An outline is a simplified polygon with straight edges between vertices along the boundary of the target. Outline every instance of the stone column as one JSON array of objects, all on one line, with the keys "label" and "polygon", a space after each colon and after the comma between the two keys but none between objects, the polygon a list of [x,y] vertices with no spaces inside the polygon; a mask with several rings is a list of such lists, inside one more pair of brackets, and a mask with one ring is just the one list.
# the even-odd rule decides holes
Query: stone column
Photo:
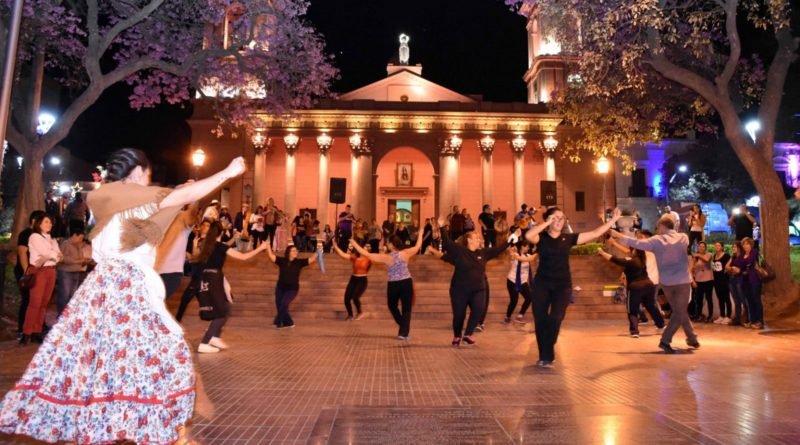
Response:
[{"label": "stone column", "polygon": [[295,154],[299,146],[300,139],[291,133],[284,138],[286,149],[285,181],[285,190],[284,209],[291,221],[297,215],[296,200],[296,161]]},{"label": "stone column", "polygon": [[329,153],[334,141],[329,138],[317,137],[317,147],[319,151],[319,175],[317,209],[317,218],[320,222],[321,227],[331,223],[328,219],[329,177],[329,162],[330,158]]},{"label": "stone column", "polygon": [[495,140],[489,136],[486,136],[478,142],[478,146],[482,155],[481,158],[481,173],[482,197],[481,208],[487,204],[493,205],[493,171],[492,167],[493,161],[492,159]]},{"label": "stone column", "polygon": [[374,217],[374,202],[372,174],[372,166],[371,145],[368,139],[360,138],[351,138],[350,142],[351,148],[351,202],[353,214],[358,218],[369,220]]},{"label": "stone column", "polygon": [[548,181],[556,181],[555,164],[555,155],[558,144],[558,141],[551,136],[550,136],[542,142],[542,147],[545,159],[545,179]]},{"label": "stone column", "polygon": [[526,145],[526,141],[522,140],[519,138],[512,141],[513,161],[513,175],[514,181],[513,194],[514,198],[515,212],[519,210],[521,206],[525,201],[524,182],[525,178],[524,161],[524,157]]},{"label": "stone column", "polygon": [[453,206],[457,205],[461,206],[459,192],[459,157],[461,146],[461,139],[456,137],[446,138],[440,145],[441,146],[440,155],[440,170],[438,216],[445,216],[449,214]]},{"label": "stone column", "polygon": [[262,149],[256,151],[254,159],[254,165],[253,172],[254,178],[253,201],[251,204],[251,208],[255,209],[259,205],[266,203],[265,194],[265,183],[264,185],[266,174],[266,151]]}]

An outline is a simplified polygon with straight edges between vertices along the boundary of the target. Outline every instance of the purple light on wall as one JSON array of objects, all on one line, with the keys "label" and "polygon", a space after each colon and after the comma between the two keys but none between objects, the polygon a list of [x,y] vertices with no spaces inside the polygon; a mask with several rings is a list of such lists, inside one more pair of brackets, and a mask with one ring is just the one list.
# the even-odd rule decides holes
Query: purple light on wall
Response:
[{"label": "purple light on wall", "polygon": [[800,187],[800,154],[795,153],[787,155],[788,163],[787,180],[792,187]]}]

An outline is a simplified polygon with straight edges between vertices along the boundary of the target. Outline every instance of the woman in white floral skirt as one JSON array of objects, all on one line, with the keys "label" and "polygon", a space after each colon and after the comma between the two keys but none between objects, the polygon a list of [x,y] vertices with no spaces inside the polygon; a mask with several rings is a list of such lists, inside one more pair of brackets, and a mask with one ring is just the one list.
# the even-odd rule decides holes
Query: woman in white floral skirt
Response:
[{"label": "woman in white floral skirt", "polygon": [[142,444],[187,443],[184,426],[192,416],[195,400],[195,381],[190,350],[180,327],[165,308],[163,282],[153,268],[156,245],[183,205],[196,201],[244,171],[243,158],[236,158],[223,172],[175,190],[150,186],[150,165],[145,155],[137,149],[121,149],[112,154],[107,165],[107,183],[89,194],[88,201],[97,221],[93,234],[93,256],[98,265],[78,289],[21,378],[5,396],[0,406],[0,433],[26,435],[42,441],[96,444],[127,440]]}]

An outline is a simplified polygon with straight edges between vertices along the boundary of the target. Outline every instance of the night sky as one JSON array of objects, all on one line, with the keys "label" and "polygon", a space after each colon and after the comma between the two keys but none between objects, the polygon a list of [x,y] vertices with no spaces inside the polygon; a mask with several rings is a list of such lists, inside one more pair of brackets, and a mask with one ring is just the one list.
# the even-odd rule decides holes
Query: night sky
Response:
[{"label": "night sky", "polygon": [[[341,77],[333,86],[334,92],[346,92],[386,77],[386,64],[397,55],[399,33],[410,35],[411,64],[423,64],[423,77],[464,94],[479,94],[489,101],[526,101],[525,86],[521,78],[527,67],[527,45],[524,19],[508,9],[501,0],[313,0],[307,19],[324,35],[328,51],[335,56],[334,64],[341,70]],[[185,120],[191,116],[191,103],[180,106],[164,106],[136,113],[127,106],[128,86],[118,85],[109,90],[76,124],[69,138],[62,143],[78,157],[93,163],[102,162],[109,151],[122,146],[132,146],[144,149],[160,168],[154,171],[154,180],[170,183],[181,182],[189,176],[188,155],[190,151],[191,131]],[[791,119],[792,115],[800,112],[800,68],[796,62],[787,83],[787,94],[782,115],[785,137],[800,129],[789,130],[788,126],[795,127],[800,119]]]}]

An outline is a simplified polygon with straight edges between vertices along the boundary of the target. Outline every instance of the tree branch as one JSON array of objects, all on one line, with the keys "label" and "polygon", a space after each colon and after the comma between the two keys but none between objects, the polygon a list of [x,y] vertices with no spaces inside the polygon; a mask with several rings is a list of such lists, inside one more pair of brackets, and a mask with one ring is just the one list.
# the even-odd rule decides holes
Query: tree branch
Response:
[{"label": "tree branch", "polygon": [[736,22],[737,14],[738,0],[729,0],[724,6],[726,17],[726,29],[730,48],[729,57],[722,73],[716,78],[717,89],[721,96],[725,97],[729,96],[729,88],[730,82],[734,74],[741,55],[741,43]]},{"label": "tree branch", "polygon": [[102,53],[98,53],[99,33],[99,26],[98,19],[99,13],[97,0],[87,0],[87,6],[88,10],[87,14],[88,42],[86,56],[84,62],[85,67],[91,84],[103,74],[100,66],[100,57]]},{"label": "tree branch", "polygon": [[763,95],[758,115],[762,126],[761,136],[763,143],[759,144],[763,155],[766,159],[771,160],[773,155],[773,146],[776,124],[786,79],[790,65],[796,60],[798,47],[800,43],[800,39],[793,37],[789,28],[784,28],[775,33],[779,46],[768,71],[765,91]]},{"label": "tree branch", "polygon": [[152,0],[151,2],[137,12],[126,19],[115,24],[106,34],[101,41],[98,47],[99,54],[103,54],[120,34],[124,31],[134,26],[140,22],[146,19],[163,4],[164,0]]}]

